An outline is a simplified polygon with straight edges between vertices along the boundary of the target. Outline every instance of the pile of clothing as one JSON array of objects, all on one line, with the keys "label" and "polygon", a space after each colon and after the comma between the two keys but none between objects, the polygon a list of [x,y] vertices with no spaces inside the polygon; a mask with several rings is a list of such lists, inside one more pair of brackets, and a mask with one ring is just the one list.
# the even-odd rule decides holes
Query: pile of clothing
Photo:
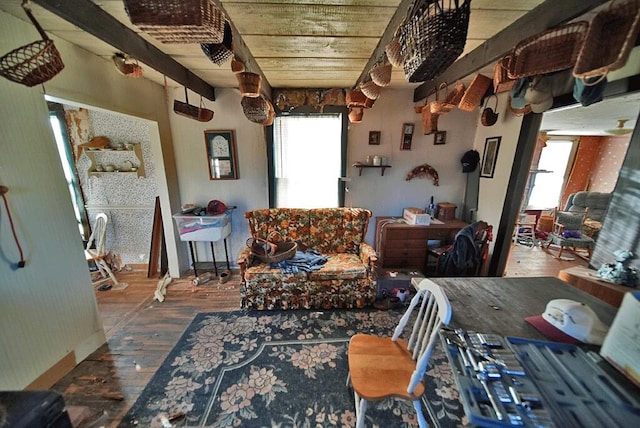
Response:
[{"label": "pile of clothing", "polygon": [[296,251],[295,255],[291,258],[286,260],[274,263],[271,263],[270,268],[280,268],[283,273],[294,274],[303,271],[310,272],[321,269],[330,257],[322,255],[319,251],[311,249],[304,251]]}]

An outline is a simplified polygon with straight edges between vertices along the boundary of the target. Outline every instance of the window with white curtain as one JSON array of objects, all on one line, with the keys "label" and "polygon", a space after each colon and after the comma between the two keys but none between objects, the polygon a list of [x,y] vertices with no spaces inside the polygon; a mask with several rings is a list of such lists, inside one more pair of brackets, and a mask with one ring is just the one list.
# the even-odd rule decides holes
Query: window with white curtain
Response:
[{"label": "window with white curtain", "polygon": [[316,114],[303,116],[279,116],[274,121],[273,161],[274,165],[275,207],[304,208],[338,207],[342,158],[342,114]]}]

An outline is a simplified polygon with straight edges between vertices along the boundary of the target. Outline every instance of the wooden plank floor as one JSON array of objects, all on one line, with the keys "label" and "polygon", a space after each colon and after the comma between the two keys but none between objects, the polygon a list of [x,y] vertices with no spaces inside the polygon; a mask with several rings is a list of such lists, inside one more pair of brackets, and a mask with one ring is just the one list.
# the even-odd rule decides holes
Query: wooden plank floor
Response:
[{"label": "wooden plank floor", "polygon": [[[114,427],[119,423],[175,344],[194,316],[200,312],[231,311],[240,309],[239,278],[236,272],[225,285],[212,281],[193,289],[191,283],[192,277],[175,280],[168,286],[165,300],[161,303],[154,300],[154,293],[159,279],[146,279],[146,268],[117,274],[119,280],[130,284],[123,290],[96,291],[99,308],[108,342],[52,387],[63,394],[66,403],[79,421],[75,426],[83,428],[103,426]],[[586,262],[578,257],[573,261],[559,261],[539,247],[530,248],[519,244],[512,247],[505,276],[556,276],[560,270],[574,266],[587,266]]]}]

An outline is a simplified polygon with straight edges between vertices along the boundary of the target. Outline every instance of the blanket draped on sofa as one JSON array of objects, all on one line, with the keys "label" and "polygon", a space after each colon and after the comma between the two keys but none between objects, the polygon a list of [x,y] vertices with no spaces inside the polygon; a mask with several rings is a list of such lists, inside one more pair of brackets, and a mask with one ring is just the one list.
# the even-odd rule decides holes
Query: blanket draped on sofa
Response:
[{"label": "blanket draped on sofa", "polygon": [[374,249],[364,241],[372,211],[360,208],[320,208],[316,209],[275,208],[249,211],[245,213],[252,237],[266,239],[275,231],[284,238],[297,241],[299,251],[314,250],[327,258],[320,269],[294,271],[276,267],[253,258],[249,248],[243,249],[238,260],[242,282],[241,290],[243,307],[249,309],[292,309],[362,308],[374,302],[376,294],[376,285],[373,268],[377,260]]}]

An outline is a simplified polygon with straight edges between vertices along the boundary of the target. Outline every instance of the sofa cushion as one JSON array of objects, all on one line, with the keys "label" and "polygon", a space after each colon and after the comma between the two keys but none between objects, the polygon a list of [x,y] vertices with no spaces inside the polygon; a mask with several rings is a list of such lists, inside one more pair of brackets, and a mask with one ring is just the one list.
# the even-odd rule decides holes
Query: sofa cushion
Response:
[{"label": "sofa cushion", "polygon": [[290,273],[283,273],[280,268],[270,268],[270,264],[262,263],[256,263],[255,265],[247,268],[244,276],[246,281],[258,281],[289,282],[306,281],[308,278],[308,273],[305,271],[300,271],[294,274]]},{"label": "sofa cushion", "polygon": [[359,250],[359,244],[364,240],[370,216],[370,212],[362,209],[351,209],[345,208],[339,209],[331,208],[309,209],[310,227],[309,247],[317,250],[324,254],[341,253],[346,253],[357,254]]},{"label": "sofa cushion", "polygon": [[604,216],[610,202],[612,194],[610,193],[583,191],[579,191],[569,196],[565,209],[567,211],[583,211],[588,208],[588,212],[587,217],[597,221],[603,221]]},{"label": "sofa cushion", "polygon": [[309,225],[309,216],[308,209],[283,208],[277,209],[263,209],[251,211],[249,217],[247,217],[252,236],[264,239],[268,239],[271,232],[277,232],[283,237],[294,240],[304,248],[310,246],[308,241],[310,232]]},{"label": "sofa cushion", "polygon": [[309,273],[308,276],[310,280],[324,280],[347,279],[354,279],[367,278],[367,270],[357,254],[337,253],[335,254],[330,254],[328,260],[321,269]]}]

